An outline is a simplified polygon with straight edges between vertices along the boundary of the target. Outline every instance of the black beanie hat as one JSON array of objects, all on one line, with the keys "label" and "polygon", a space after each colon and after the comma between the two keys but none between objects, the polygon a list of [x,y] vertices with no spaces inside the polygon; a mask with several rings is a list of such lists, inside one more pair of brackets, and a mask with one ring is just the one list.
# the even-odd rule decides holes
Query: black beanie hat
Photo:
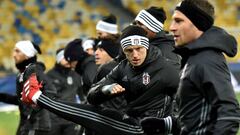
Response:
[{"label": "black beanie hat", "polygon": [[85,53],[82,47],[82,40],[80,39],[74,39],[73,41],[69,42],[65,48],[64,52],[64,56],[67,61],[77,61],[83,59],[87,56],[87,55],[86,51]]},{"label": "black beanie hat", "polygon": [[207,31],[214,23],[214,18],[204,11],[198,7],[197,7],[193,1],[189,1],[185,0],[181,2],[176,6],[175,10],[177,10],[184,14],[199,30],[203,31]]},{"label": "black beanie hat", "polygon": [[120,37],[121,47],[122,45],[123,51],[127,46],[132,45],[140,45],[148,49],[149,45],[149,39],[147,37],[147,32],[142,28],[138,26],[134,25],[131,25],[127,27],[122,31],[122,35]]},{"label": "black beanie hat", "polygon": [[104,16],[102,20],[98,21],[97,26],[96,24],[96,29],[102,31],[113,34],[117,34],[118,32],[117,19],[115,15],[111,14],[107,16]]},{"label": "black beanie hat", "polygon": [[98,43],[97,48],[101,48],[105,50],[108,54],[110,56],[113,58],[116,58],[114,57],[118,56],[119,52],[119,47],[120,45],[116,42],[115,42],[112,40],[108,39],[104,39],[102,40]]},{"label": "black beanie hat", "polygon": [[115,15],[111,14],[107,16],[104,16],[102,20],[102,21],[113,24],[117,24],[117,19]]},{"label": "black beanie hat", "polygon": [[145,10],[148,12],[158,20],[162,23],[164,24],[165,20],[167,19],[166,14],[163,8],[161,7],[155,7],[153,6],[148,9]]},{"label": "black beanie hat", "polygon": [[145,10],[141,10],[136,17],[135,20],[140,22],[146,26],[146,27],[152,31],[157,33],[163,30],[163,26],[165,21],[167,17],[166,18],[166,14],[163,8],[161,7],[155,7],[153,6]]},{"label": "black beanie hat", "polygon": [[37,51],[40,55],[42,53],[40,48],[39,45],[35,44],[37,43],[32,42],[32,43],[34,47]]}]

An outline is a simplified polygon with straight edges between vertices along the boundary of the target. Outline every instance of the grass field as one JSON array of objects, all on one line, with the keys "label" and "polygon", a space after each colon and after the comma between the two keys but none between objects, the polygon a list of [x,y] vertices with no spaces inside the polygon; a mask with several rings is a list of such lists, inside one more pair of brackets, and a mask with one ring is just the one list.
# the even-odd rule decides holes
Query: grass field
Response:
[{"label": "grass field", "polygon": [[12,112],[0,112],[0,135],[15,135],[16,133],[17,128],[19,119],[19,113],[15,111],[10,111]]},{"label": "grass field", "polygon": [[[17,129],[16,129],[18,124],[19,118],[19,113],[17,112],[0,112],[0,135],[15,135]],[[237,94],[237,97],[240,102],[240,94]],[[239,133],[236,135],[240,135],[240,130]]]}]

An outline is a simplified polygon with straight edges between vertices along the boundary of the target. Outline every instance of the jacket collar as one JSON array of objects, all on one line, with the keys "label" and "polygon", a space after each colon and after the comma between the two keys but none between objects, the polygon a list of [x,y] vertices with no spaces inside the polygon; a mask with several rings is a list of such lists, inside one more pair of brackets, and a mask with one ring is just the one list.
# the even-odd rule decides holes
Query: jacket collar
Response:
[{"label": "jacket collar", "polygon": [[181,55],[182,56],[186,55],[190,55],[193,53],[199,52],[206,49],[210,49],[219,51],[224,53],[230,57],[232,57],[236,55],[237,51],[237,43],[235,38],[229,34],[224,30],[218,27],[213,26],[208,30],[202,34],[199,38],[192,42],[180,48],[176,48],[175,51],[177,53]]}]

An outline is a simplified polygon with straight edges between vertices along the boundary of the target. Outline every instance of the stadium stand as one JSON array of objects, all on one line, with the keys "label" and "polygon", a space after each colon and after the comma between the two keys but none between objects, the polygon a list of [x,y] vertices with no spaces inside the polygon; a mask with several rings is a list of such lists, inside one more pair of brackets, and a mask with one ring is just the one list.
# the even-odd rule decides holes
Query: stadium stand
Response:
[{"label": "stadium stand", "polygon": [[[178,1],[179,0],[157,0],[153,1],[147,0],[99,0],[35,0],[29,1],[27,0],[4,0],[0,2],[0,53],[0,68],[6,70],[15,71],[14,64],[11,55],[14,44],[19,40],[29,39],[40,45],[43,51],[43,55],[39,57],[41,61],[45,62],[47,69],[53,66],[54,62],[54,54],[56,49],[64,45],[71,40],[75,38],[80,38],[95,37],[96,35],[95,26],[97,21],[104,15],[111,13],[115,13],[118,18],[123,18],[123,14],[134,17],[141,9],[153,6],[164,6],[168,19],[166,20],[165,29],[168,30],[171,18],[174,8]],[[221,26],[234,35],[240,44],[240,0],[210,0],[216,6],[216,18],[215,25]],[[239,52],[235,58],[227,58],[228,62],[238,64],[240,60],[240,55]],[[120,27],[129,24],[124,20],[120,20]],[[105,7],[111,3],[112,8]]]},{"label": "stadium stand", "polygon": [[[35,0],[31,1],[23,0],[13,0],[9,1],[0,1],[0,10],[2,14],[0,16],[1,24],[0,33],[0,55],[1,58],[0,65],[8,69],[12,67],[12,62],[5,62],[7,61],[11,61],[11,50],[15,42],[19,40],[26,39],[32,40],[38,44],[40,44],[44,55],[39,58],[46,62],[47,69],[52,66],[54,62],[53,53],[59,46],[55,43],[64,40],[70,40],[77,37],[84,38],[96,35],[95,28],[96,23],[101,17],[101,16],[109,13],[108,9],[104,7],[104,1],[100,4],[94,0]],[[212,0],[213,3],[216,7],[216,20],[215,24],[221,26],[225,27],[228,31],[234,35],[240,40],[240,2],[237,0]],[[113,6],[122,6],[133,14],[137,14],[141,9],[155,5],[164,5],[168,18],[165,27],[167,31],[170,21],[170,20],[175,4],[179,1],[175,0],[160,0],[156,1],[142,0],[112,0]],[[236,57],[227,60],[230,62],[238,62],[240,58],[239,53]]]},{"label": "stadium stand", "polygon": [[102,17],[100,16],[108,13],[107,9],[97,5],[91,0],[80,1],[76,0],[36,0],[32,1],[20,0],[12,0],[10,1],[0,1],[0,10],[2,14],[0,16],[1,24],[0,33],[0,51],[3,53],[0,53],[1,60],[0,61],[0,65],[8,69],[14,68],[13,63],[8,61],[12,61],[11,55],[11,51],[13,47],[15,42],[19,40],[27,39],[31,40],[40,45],[43,51],[43,56],[40,56],[40,60],[45,61],[47,69],[54,64],[54,57],[55,50],[60,47],[56,43],[60,41],[65,40],[69,41],[74,38],[82,38],[91,36],[95,36],[95,28],[96,22]]}]

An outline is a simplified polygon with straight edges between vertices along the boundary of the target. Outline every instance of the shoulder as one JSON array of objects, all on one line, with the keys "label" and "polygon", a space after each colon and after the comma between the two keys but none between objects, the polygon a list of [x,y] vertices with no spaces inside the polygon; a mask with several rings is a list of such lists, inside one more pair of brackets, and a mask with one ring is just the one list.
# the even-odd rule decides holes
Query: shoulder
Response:
[{"label": "shoulder", "polygon": [[72,75],[73,76],[78,79],[81,78],[81,74],[80,76],[76,71],[72,70],[73,71],[70,71]]},{"label": "shoulder", "polygon": [[119,63],[113,60],[109,62],[100,66],[99,69],[100,70],[110,70],[117,66],[118,64]]},{"label": "shoulder", "polygon": [[180,68],[180,67],[175,65],[171,62],[166,60],[167,59],[162,59],[162,60],[161,64],[165,64],[162,66],[161,72],[165,75],[169,77],[167,78],[179,78]]},{"label": "shoulder", "polygon": [[206,67],[210,67],[217,68],[222,65],[226,65],[226,60],[223,54],[222,53],[215,50],[203,50],[199,52],[197,52],[197,53],[190,56],[189,59],[189,64],[193,64],[197,67],[201,68]]},{"label": "shoulder", "polygon": [[32,63],[28,65],[27,65],[25,70],[24,73],[25,74],[32,73],[37,71],[37,67],[36,64]]},{"label": "shoulder", "polygon": [[32,63],[27,66],[26,67],[25,71],[23,73],[23,80],[29,79],[27,78],[33,74],[33,73],[37,75],[37,78],[41,77],[39,78],[41,78],[43,74],[43,71],[39,70],[36,64]]},{"label": "shoulder", "polygon": [[46,74],[47,77],[50,78],[50,79],[59,77],[61,75],[54,69],[50,69]]}]

